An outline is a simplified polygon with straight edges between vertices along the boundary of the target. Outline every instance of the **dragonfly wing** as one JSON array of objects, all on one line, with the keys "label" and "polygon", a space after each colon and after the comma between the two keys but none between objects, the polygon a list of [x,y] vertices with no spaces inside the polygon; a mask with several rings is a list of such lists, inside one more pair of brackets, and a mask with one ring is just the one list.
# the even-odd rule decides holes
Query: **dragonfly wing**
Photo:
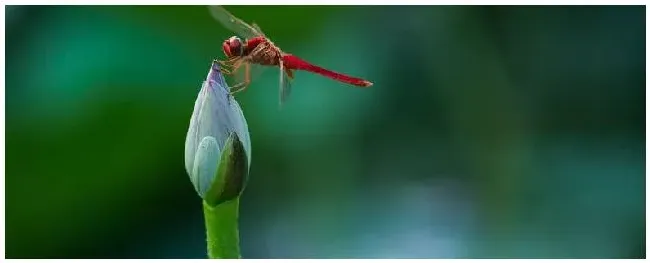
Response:
[{"label": "dragonfly wing", "polygon": [[226,28],[234,32],[241,37],[249,39],[258,36],[265,36],[260,29],[256,26],[254,27],[246,23],[240,19],[236,17],[229,12],[222,6],[208,6],[210,12],[212,16]]},{"label": "dragonfly wing", "polygon": [[290,95],[291,91],[291,80],[293,79],[288,76],[282,60],[280,60],[280,81],[279,85],[280,89],[280,103],[281,105],[285,103]]},{"label": "dragonfly wing", "polygon": [[253,28],[263,36],[264,36],[264,34],[260,27],[255,23],[253,23],[252,26]]}]

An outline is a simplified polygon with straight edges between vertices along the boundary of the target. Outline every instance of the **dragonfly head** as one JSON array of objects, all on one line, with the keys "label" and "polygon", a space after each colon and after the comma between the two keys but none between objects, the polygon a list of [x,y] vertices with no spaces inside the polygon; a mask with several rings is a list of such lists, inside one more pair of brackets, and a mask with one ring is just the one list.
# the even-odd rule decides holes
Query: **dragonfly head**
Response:
[{"label": "dragonfly head", "polygon": [[245,49],[244,44],[242,40],[236,36],[233,36],[226,40],[225,40],[222,47],[224,52],[227,57],[238,57],[243,56],[243,53]]}]

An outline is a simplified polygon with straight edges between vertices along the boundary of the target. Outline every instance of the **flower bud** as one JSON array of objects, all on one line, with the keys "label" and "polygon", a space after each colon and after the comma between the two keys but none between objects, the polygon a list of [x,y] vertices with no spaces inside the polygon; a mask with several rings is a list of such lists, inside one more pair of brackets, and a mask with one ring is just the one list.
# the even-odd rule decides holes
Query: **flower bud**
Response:
[{"label": "flower bud", "polygon": [[218,64],[214,62],[202,86],[196,101],[185,143],[185,168],[196,191],[208,204],[214,206],[220,203],[234,199],[244,190],[247,181],[251,158],[251,144],[247,124],[242,111],[238,103],[229,93],[229,88],[222,75]]}]

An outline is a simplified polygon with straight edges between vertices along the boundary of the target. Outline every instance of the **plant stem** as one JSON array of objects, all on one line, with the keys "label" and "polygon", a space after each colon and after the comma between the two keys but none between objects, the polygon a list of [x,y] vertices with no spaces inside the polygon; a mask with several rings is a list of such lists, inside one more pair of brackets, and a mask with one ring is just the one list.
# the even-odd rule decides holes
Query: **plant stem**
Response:
[{"label": "plant stem", "polygon": [[237,259],[241,258],[239,245],[238,222],[239,197],[234,199],[214,206],[208,205],[204,200],[203,205],[207,236],[207,243],[208,257],[211,259]]}]

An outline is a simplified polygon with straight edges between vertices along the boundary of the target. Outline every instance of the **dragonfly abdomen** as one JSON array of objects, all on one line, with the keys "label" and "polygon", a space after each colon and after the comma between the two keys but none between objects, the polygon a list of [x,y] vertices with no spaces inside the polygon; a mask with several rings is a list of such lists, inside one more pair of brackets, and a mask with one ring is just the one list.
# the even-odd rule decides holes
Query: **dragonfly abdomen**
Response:
[{"label": "dragonfly abdomen", "polygon": [[318,74],[331,79],[341,82],[349,84],[360,87],[369,87],[373,85],[373,83],[369,81],[359,78],[346,75],[340,73],[325,69],[321,67],[315,65],[303,60],[296,56],[289,54],[284,54],[283,59],[284,64],[287,69],[302,70]]}]

